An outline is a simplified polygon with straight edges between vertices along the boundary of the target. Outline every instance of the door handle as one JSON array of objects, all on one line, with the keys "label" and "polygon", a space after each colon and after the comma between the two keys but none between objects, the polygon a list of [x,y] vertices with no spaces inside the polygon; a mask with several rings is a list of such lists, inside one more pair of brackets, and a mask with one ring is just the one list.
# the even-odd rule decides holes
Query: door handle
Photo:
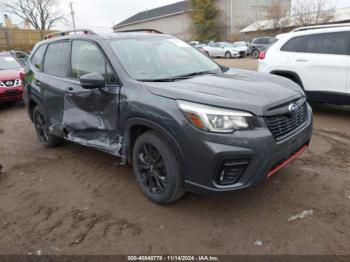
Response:
[{"label": "door handle", "polygon": [[308,60],[304,58],[299,58],[301,59],[296,59],[296,62],[308,62]]},{"label": "door handle", "polygon": [[34,80],[35,85],[40,86],[41,84],[42,83],[38,80]]}]

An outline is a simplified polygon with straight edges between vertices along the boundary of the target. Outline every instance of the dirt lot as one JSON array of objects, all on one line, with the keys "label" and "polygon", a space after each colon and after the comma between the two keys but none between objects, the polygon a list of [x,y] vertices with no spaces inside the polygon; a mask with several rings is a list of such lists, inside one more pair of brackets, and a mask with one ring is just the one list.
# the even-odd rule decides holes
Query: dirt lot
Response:
[{"label": "dirt lot", "polygon": [[[4,166],[0,181],[0,254],[22,254],[42,252],[42,254],[230,254],[350,254],[350,107],[322,105],[313,105],[315,113],[315,132],[310,150],[263,184],[251,189],[222,195],[208,196],[189,194],[175,204],[166,207],[158,206],[146,200],[138,189],[130,168],[116,166],[117,159],[102,152],[68,143],[58,149],[47,149],[41,146],[37,140],[32,126],[22,105],[0,108],[0,163]],[[219,61],[241,67],[256,68],[256,61],[249,59]],[[301,213],[305,210],[313,210],[313,214],[303,219],[288,221],[291,216]]]}]

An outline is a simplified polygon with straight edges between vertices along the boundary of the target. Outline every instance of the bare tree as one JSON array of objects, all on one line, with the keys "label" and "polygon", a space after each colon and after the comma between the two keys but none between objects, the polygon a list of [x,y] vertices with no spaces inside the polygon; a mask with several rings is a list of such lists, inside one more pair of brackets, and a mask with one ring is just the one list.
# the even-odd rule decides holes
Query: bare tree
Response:
[{"label": "bare tree", "polygon": [[283,27],[289,23],[289,19],[288,16],[290,11],[288,7],[287,9],[286,2],[282,0],[272,0],[265,8],[266,16],[265,18],[269,21],[268,23],[271,28],[273,32],[280,31]]},{"label": "bare tree", "polygon": [[306,26],[316,24],[321,24],[330,22],[334,17],[336,8],[336,4],[330,5],[327,0],[296,0],[294,5],[293,12],[296,21],[299,25]]},{"label": "bare tree", "polygon": [[37,30],[48,30],[52,28],[56,23],[64,19],[64,16],[57,11],[58,7],[58,4],[56,0],[2,0],[1,3],[6,12],[12,14],[21,18],[26,21],[30,24]]}]

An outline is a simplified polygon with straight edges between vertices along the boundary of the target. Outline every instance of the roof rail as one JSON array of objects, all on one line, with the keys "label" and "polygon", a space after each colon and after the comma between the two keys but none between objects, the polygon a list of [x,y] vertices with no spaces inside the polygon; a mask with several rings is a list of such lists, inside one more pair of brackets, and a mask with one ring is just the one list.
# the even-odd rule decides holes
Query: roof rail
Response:
[{"label": "roof rail", "polygon": [[297,32],[310,30],[323,29],[332,28],[341,27],[345,27],[350,26],[350,23],[343,23],[339,24],[333,24],[321,25],[309,26],[301,27],[297,28],[290,32]]},{"label": "roof rail", "polygon": [[97,35],[94,31],[87,29],[79,29],[77,30],[72,30],[57,32],[49,34],[45,36],[44,37],[45,40],[48,39],[55,37],[64,36],[68,35],[72,33],[78,34],[77,33],[83,34],[96,35]]},{"label": "roof rail", "polygon": [[130,30],[116,31],[113,33],[125,33],[138,32],[142,32],[158,34],[163,34],[163,33],[157,30],[153,29],[133,29],[135,30]]}]

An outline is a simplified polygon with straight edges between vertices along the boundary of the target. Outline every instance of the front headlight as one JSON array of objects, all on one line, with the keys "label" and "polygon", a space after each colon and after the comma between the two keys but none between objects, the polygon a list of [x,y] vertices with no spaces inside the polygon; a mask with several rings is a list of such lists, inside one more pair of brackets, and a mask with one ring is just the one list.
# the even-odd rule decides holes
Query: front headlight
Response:
[{"label": "front headlight", "polygon": [[190,102],[184,101],[177,101],[179,108],[183,111],[185,115],[192,124],[201,129],[205,131],[223,133],[231,133],[236,130],[245,129],[249,128],[249,118],[253,117],[253,115],[249,113],[240,111],[218,108]]}]

